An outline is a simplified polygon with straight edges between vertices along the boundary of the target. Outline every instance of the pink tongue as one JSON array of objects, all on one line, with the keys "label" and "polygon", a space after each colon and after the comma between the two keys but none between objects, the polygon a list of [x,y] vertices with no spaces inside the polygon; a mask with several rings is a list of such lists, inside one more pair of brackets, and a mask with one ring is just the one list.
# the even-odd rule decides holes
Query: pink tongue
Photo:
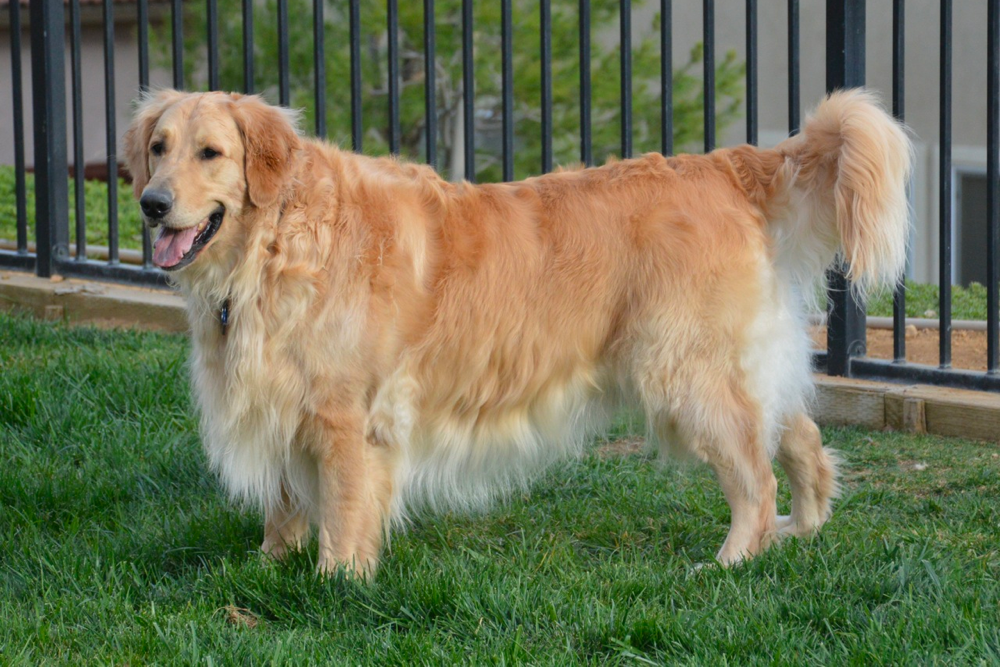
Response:
[{"label": "pink tongue", "polygon": [[197,234],[197,225],[181,230],[174,230],[166,227],[162,228],[154,243],[153,263],[162,268],[168,268],[178,264],[191,247]]}]

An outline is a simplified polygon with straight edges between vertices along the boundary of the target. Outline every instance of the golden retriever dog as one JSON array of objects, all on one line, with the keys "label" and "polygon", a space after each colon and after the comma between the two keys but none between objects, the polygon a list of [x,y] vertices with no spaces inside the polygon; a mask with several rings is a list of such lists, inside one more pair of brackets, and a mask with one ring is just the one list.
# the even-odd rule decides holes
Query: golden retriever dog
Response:
[{"label": "golden retriever dog", "polygon": [[[796,135],[769,150],[743,146],[672,158],[654,154],[502,184],[450,183],[425,166],[359,155],[298,135],[294,113],[241,94],[160,92],[143,99],[124,143],[136,194],[148,225],[158,228],[153,261],[171,274],[186,298],[192,336],[191,372],[208,459],[234,497],[259,503],[265,516],[262,551],[279,558],[308,539],[311,525],[318,526],[318,570],[373,574],[389,529],[419,507],[477,508],[530,479],[552,460],[580,452],[589,435],[622,404],[640,408],[658,449],[709,463],[731,509],[731,529],[716,558],[727,566],[758,553],[779,535],[810,535],[828,519],[837,486],[835,460],[807,412],[812,386],[804,307],[831,261],[841,252],[859,295],[896,282],[904,266],[909,223],[905,190],[912,150],[906,132],[863,90],[830,94]],[[792,514],[776,517],[775,456],[791,480]]]}]

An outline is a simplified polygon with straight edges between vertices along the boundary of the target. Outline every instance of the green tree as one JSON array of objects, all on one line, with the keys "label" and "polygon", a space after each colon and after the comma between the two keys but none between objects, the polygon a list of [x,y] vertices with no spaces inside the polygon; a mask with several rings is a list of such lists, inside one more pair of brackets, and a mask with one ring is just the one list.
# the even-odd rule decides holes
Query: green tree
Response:
[{"label": "green tree", "polygon": [[[541,172],[540,51],[540,21],[538,4],[530,0],[513,0],[513,77],[515,132],[515,177],[520,178]],[[477,124],[477,178],[481,181],[500,181],[501,62],[500,3],[495,0],[476,0],[474,7],[475,100]],[[580,157],[578,0],[552,0],[553,151],[555,164],[576,164]],[[461,176],[462,133],[461,0],[436,1],[436,48],[438,167],[446,176]],[[617,28],[619,3],[615,0],[594,0],[592,7],[592,132],[594,157],[599,163],[620,151],[620,75],[618,46],[599,38],[606,26]],[[361,52],[364,153],[387,154],[389,133],[386,8],[384,0],[361,0]],[[422,2],[399,2],[402,156],[419,161],[424,156],[424,67]],[[346,148],[351,146],[349,25],[347,2],[327,3],[324,8],[327,136]],[[652,37],[633,43],[633,142],[635,153],[660,149],[659,41]],[[289,0],[291,106],[304,109],[306,132],[315,127],[312,0]],[[699,44],[673,75],[674,105],[674,147],[698,150],[703,137],[701,64],[703,52]],[[277,101],[278,69],[277,0],[260,0],[254,13],[255,88]],[[229,91],[243,88],[241,0],[219,0],[220,86]],[[206,24],[203,2],[184,3],[186,85],[191,90],[207,87]],[[739,117],[745,67],[731,51],[722,58],[716,73],[717,126],[722,129]],[[169,63],[169,34],[156,44],[163,64]]]}]

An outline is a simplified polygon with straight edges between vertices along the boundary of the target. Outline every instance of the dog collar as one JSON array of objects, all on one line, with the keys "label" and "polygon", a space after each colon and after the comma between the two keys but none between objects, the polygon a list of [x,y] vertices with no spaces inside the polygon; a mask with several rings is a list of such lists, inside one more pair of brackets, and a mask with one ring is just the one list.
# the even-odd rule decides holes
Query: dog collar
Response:
[{"label": "dog collar", "polygon": [[220,323],[222,336],[226,336],[229,323],[229,319],[230,299],[227,297],[221,305],[218,314]]},{"label": "dog collar", "polygon": [[[221,334],[224,338],[227,334],[230,316],[230,298],[227,296],[220,306],[218,314],[218,318],[220,323]],[[279,214],[279,221],[283,216],[285,211],[286,203],[284,200],[281,204]]]}]

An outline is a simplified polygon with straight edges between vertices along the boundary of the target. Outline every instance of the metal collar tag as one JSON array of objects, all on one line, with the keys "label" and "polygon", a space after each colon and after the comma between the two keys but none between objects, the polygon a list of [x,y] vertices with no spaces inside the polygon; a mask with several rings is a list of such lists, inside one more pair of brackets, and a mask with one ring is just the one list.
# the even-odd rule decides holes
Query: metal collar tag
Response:
[{"label": "metal collar tag", "polygon": [[228,297],[222,304],[219,311],[219,319],[221,327],[221,332],[222,336],[226,336],[229,322],[229,315],[230,301]]}]

